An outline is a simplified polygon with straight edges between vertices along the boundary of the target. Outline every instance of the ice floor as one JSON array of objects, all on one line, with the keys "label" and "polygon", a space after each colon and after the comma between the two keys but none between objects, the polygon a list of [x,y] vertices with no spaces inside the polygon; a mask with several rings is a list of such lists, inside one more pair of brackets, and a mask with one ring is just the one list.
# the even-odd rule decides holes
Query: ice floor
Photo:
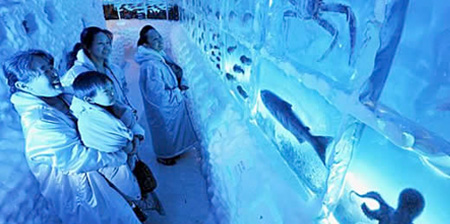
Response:
[{"label": "ice floor", "polygon": [[[158,186],[156,191],[166,211],[166,216],[160,216],[155,212],[150,213],[150,216],[146,223],[172,224],[196,224],[211,223],[212,215],[211,217],[210,204],[207,195],[205,180],[201,170],[201,155],[198,151],[192,150],[187,153],[173,166],[165,166],[157,163],[152,149],[150,133],[143,112],[143,105],[138,83],[139,77],[139,67],[134,61],[134,48],[126,38],[132,36],[137,38],[139,30],[146,22],[144,21],[125,21],[112,21],[108,23],[108,28],[115,33],[115,49],[122,48],[125,54],[121,54],[123,57],[122,65],[126,65],[125,70],[130,91],[129,98],[136,107],[140,114],[140,122],[146,130],[147,136],[140,154],[142,159],[150,166],[158,181]],[[165,34],[170,30],[171,24],[162,22],[156,22],[152,22],[158,30]],[[116,23],[127,23],[126,26],[119,25]],[[120,30],[127,27],[126,31]]]}]

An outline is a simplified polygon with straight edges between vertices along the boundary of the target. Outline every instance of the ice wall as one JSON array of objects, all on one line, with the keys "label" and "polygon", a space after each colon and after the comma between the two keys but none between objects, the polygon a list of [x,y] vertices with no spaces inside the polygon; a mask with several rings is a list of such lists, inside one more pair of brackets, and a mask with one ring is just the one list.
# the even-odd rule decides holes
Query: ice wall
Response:
[{"label": "ice wall", "polygon": [[254,121],[250,120],[243,112],[242,102],[234,97],[213,68],[208,63],[208,57],[192,42],[187,40],[189,34],[178,26],[173,26],[169,36],[172,52],[184,70],[184,76],[188,81],[190,88],[187,92],[193,117],[202,140],[202,159],[204,163],[202,167],[208,183],[208,192],[216,219],[214,223],[227,224],[268,223],[311,223],[320,206],[317,200],[303,200],[309,196],[309,191],[305,188],[277,151],[276,146],[264,134]]},{"label": "ice wall", "polygon": [[[51,53],[55,58],[56,66],[62,73],[65,69],[65,56],[79,39],[79,35],[83,27],[94,25],[104,27],[105,23],[101,1],[95,0],[62,1],[46,0],[1,0],[0,5],[0,63],[17,51],[32,48],[42,49]],[[24,141],[20,127],[20,121],[9,102],[9,90],[2,74],[0,74],[0,166],[1,173],[0,178],[0,223],[17,224],[32,223],[60,223],[59,219],[52,214],[46,201],[41,195],[36,181],[28,168],[24,155]]]},{"label": "ice wall", "polygon": [[[310,193],[303,200],[319,199],[324,202],[318,219],[322,222],[355,223],[359,221],[369,222],[360,211],[361,200],[348,197],[351,189],[362,193],[373,190],[379,191],[394,208],[397,204],[397,197],[401,190],[407,187],[416,188],[423,193],[427,204],[423,214],[417,219],[415,223],[443,223],[450,218],[448,214],[440,212],[450,198],[445,193],[450,184],[449,179],[450,173],[448,125],[442,125],[449,122],[448,75],[449,62],[444,55],[448,52],[448,25],[444,22],[450,8],[445,1],[434,0],[423,2],[403,0],[340,1],[298,0],[263,1],[257,0],[215,1],[183,0],[181,6],[181,19],[190,37],[207,56],[217,75],[242,107],[241,115],[255,123],[278,148],[280,154]],[[299,119],[308,127],[313,135],[333,136],[335,141],[327,150],[327,166],[322,164],[310,144],[301,142],[276,119],[261,100],[260,90],[270,90],[289,103]]]}]

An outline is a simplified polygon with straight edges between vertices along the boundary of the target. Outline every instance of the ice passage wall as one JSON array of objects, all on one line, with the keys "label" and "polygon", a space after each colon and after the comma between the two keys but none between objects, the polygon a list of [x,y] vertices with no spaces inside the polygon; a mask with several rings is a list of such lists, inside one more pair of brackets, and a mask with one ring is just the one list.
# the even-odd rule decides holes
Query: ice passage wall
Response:
[{"label": "ice passage wall", "polygon": [[[44,49],[54,55],[56,64],[63,73],[64,69],[64,55],[71,50],[72,46],[78,41],[79,35],[83,27],[93,25],[104,27],[105,23],[101,1],[93,0],[61,1],[45,0],[1,0],[0,5],[0,59],[1,63],[12,54],[19,50],[34,48]],[[9,101],[9,92],[2,74],[0,74],[1,79],[0,86],[0,168],[1,172],[0,179],[0,223],[17,224],[32,223],[59,223],[59,219],[55,217],[49,211],[47,203],[40,193],[37,182],[29,170],[24,155],[24,141],[20,127],[20,122]]]},{"label": "ice passage wall", "polygon": [[[360,211],[361,200],[351,196],[351,190],[361,193],[377,190],[391,206],[396,207],[398,195],[404,188],[411,187],[417,189],[424,195],[426,202],[425,210],[415,223],[445,223],[450,217],[448,212],[450,196],[446,191],[450,186],[449,133],[448,127],[450,106],[448,96],[450,90],[448,82],[449,62],[446,58],[449,51],[449,25],[444,22],[450,10],[450,5],[444,1],[375,0],[367,1],[338,0],[334,1],[306,0],[242,0],[219,1],[183,0],[181,6],[181,19],[190,37],[209,59],[210,65],[242,107],[242,113],[258,126],[276,146],[286,162],[296,174],[309,193],[303,200],[321,200],[322,206],[316,217],[323,222],[355,223],[359,221],[369,222]],[[323,165],[310,143],[302,143],[300,134],[288,125],[298,125],[299,119],[314,136],[332,136],[334,140],[327,150],[327,166]],[[279,109],[264,93],[272,93],[292,106],[292,111]],[[230,208],[233,212],[249,205],[243,198],[223,197],[239,208]],[[228,195],[242,191],[245,187],[227,189]],[[266,202],[278,201],[272,198]]]},{"label": "ice passage wall", "polygon": [[[178,41],[179,47],[174,50],[187,73],[192,89],[208,89],[207,93],[194,93],[197,105],[197,117],[204,118],[202,129],[207,148],[210,168],[209,184],[218,219],[225,223],[308,223],[300,216],[316,218],[322,223],[369,223],[360,210],[361,200],[349,193],[353,190],[360,193],[376,190],[395,208],[400,191],[407,187],[417,188],[424,195],[426,202],[425,210],[415,223],[446,223],[450,218],[449,207],[449,148],[450,132],[448,128],[450,103],[447,97],[450,91],[448,76],[450,64],[448,60],[450,31],[445,19],[450,11],[450,5],[444,1],[373,0],[365,1],[339,0],[334,1],[292,0],[226,0],[216,1],[184,0],[179,2],[182,22],[187,33],[175,33],[172,39]],[[100,1],[7,0],[0,2],[0,62],[19,49],[34,47],[46,49],[56,56],[58,66],[63,64],[63,55],[73,46],[83,26],[94,25],[105,26]],[[0,166],[2,170],[0,189],[0,223],[47,223],[58,222],[48,211],[48,206],[39,193],[37,184],[28,170],[23,155],[23,141],[17,120],[7,99],[7,90],[2,80],[0,87]],[[307,132],[319,136],[333,137],[334,141],[328,146],[325,166],[308,140],[301,142],[301,134]],[[293,107],[281,110],[268,94],[261,94],[264,89],[269,91]],[[198,45],[198,49],[192,49],[184,38],[189,38]],[[304,132],[296,132],[289,126],[295,124],[303,128]],[[205,56],[209,64],[202,62]]]}]

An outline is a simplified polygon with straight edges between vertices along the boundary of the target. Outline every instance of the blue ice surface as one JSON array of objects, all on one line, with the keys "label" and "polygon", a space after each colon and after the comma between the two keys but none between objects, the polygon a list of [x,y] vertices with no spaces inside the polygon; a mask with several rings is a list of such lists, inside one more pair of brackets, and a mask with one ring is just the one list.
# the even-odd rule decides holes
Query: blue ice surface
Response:
[{"label": "blue ice surface", "polygon": [[425,169],[420,159],[412,152],[401,149],[392,144],[376,132],[369,128],[366,128],[362,137],[358,148],[354,153],[353,160],[348,172],[353,174],[359,181],[347,184],[352,185],[355,191],[368,190],[378,191],[389,205],[396,208],[400,192],[405,188],[414,188],[420,191],[423,195],[425,199],[425,208],[422,214],[416,219],[414,223],[446,223],[450,218],[450,213],[448,213],[450,195],[444,190],[450,188],[450,181],[429,169]]},{"label": "blue ice surface", "polygon": [[[402,34],[396,50],[392,47],[385,57],[393,57],[392,63],[383,63],[384,58],[376,58],[381,38],[385,34],[382,28],[387,15],[397,16],[402,12],[393,13],[388,3],[405,2],[407,0],[374,0],[364,1],[346,0],[326,1],[327,4],[342,4],[348,6],[356,16],[356,27],[355,62],[351,66],[347,64],[351,49],[349,22],[345,13],[320,11],[320,18],[328,22],[338,31],[337,42],[323,60],[318,60],[327,50],[335,37],[315,20],[305,6],[314,0],[271,1],[248,0],[244,1],[183,1],[182,6],[186,10],[182,15],[182,20],[195,41],[205,54],[211,54],[212,66],[224,77],[224,81],[246,109],[253,112],[264,131],[280,148],[280,152],[299,177],[313,193],[320,194],[325,190],[326,169],[305,144],[292,141],[291,133],[280,126],[278,121],[266,111],[260,101],[259,92],[263,89],[267,89],[281,96],[291,104],[296,115],[317,135],[336,135],[347,114],[342,109],[355,103],[346,98],[340,99],[336,93],[356,93],[373,72],[374,64],[384,69],[389,68],[384,81],[374,81],[376,85],[383,86],[379,102],[395,111],[401,116],[445,140],[450,142],[450,108],[450,81],[449,77],[450,67],[450,24],[446,23],[450,8],[450,3],[440,0],[410,1],[406,13]],[[450,217],[449,193],[450,180],[424,165],[417,153],[397,147],[388,141],[389,132],[380,133],[366,127],[352,158],[348,173],[360,181],[353,184],[349,179],[345,185],[354,190],[377,191],[395,208],[398,195],[403,188],[412,187],[422,192],[426,201],[425,211],[414,223],[445,223]],[[283,17],[286,11],[297,13],[298,17]],[[0,38],[5,33],[0,27]],[[371,114],[357,114],[361,117]],[[376,78],[382,78],[375,72]],[[29,29],[31,24],[24,24]]]},{"label": "blue ice surface", "polygon": [[[450,5],[444,1],[434,0],[423,2],[400,0],[385,1],[381,0],[361,1],[348,0],[328,1],[324,4],[340,4],[348,6],[356,16],[356,39],[353,65],[347,63],[351,48],[349,21],[345,13],[320,12],[320,18],[327,21],[339,32],[336,45],[323,60],[318,60],[327,50],[334,37],[316,20],[311,18],[307,6],[315,1],[220,1],[216,3],[202,1],[199,8],[189,3],[183,5],[193,14],[185,13],[184,21],[188,30],[195,30],[197,36],[201,33],[219,38],[203,38],[199,44],[219,46],[222,57],[218,69],[228,76],[223,80],[232,87],[238,85],[247,90],[248,96],[242,103],[255,112],[262,129],[280,146],[280,151],[288,162],[297,161],[302,154],[296,154],[294,149],[299,146],[294,143],[288,147],[291,137],[289,132],[282,130],[274,117],[269,115],[260,102],[259,90],[267,89],[281,96],[293,105],[293,110],[315,134],[336,135],[346,115],[345,106],[351,107],[355,102],[350,100],[350,95],[360,93],[364,82],[372,75],[372,83],[381,93],[378,102],[391,110],[394,116],[389,116],[389,120],[378,120],[378,128],[381,134],[368,127],[364,131],[355,150],[349,170],[356,178],[364,179],[369,176],[368,184],[372,189],[363,190],[378,190],[394,208],[398,195],[404,187],[418,188],[424,194],[426,202],[425,212],[414,223],[441,223],[449,218],[444,212],[450,207],[444,203],[448,198],[437,196],[445,194],[450,180],[421,162],[420,156],[446,156],[436,152],[425,154],[413,147],[407,150],[397,147],[388,141],[403,127],[403,120],[447,142],[450,138],[449,126],[445,124],[450,122],[450,81],[448,77],[450,61],[447,56],[450,51],[450,25],[444,22],[450,10]],[[294,169],[308,186],[318,192],[323,188],[322,171],[318,172],[315,178],[307,176],[291,164]],[[253,59],[250,67],[239,64],[241,55]],[[415,144],[415,138],[405,131],[406,141]],[[387,123],[397,123],[399,127],[382,128]],[[233,71],[235,64],[244,67],[243,71]],[[373,115],[364,111],[368,114],[357,114],[358,119]],[[306,158],[312,165],[316,164],[313,158]],[[428,147],[433,148],[433,143],[428,137]],[[297,14],[297,17],[283,17],[287,14]],[[213,11],[211,17],[205,8],[209,8]],[[254,22],[248,27],[249,17]],[[443,170],[448,169],[450,164],[444,165]],[[427,136],[415,136],[426,140]]]}]

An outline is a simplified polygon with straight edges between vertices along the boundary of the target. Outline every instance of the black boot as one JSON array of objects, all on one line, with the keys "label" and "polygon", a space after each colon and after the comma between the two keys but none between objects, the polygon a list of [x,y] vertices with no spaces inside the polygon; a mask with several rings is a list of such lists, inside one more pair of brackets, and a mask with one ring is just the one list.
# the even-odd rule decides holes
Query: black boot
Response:
[{"label": "black boot", "polygon": [[165,215],[165,211],[158,197],[155,192],[151,192],[144,195],[144,197],[140,200],[135,200],[132,202],[138,206],[138,207],[144,211],[155,210],[159,215],[163,216]]},{"label": "black boot", "polygon": [[154,207],[156,211],[157,211],[159,215],[164,216],[166,214],[164,209],[158,197],[155,192],[150,192],[152,193],[147,194],[145,198],[145,200],[150,200],[146,198],[149,197],[153,200],[154,204]]},{"label": "black boot", "polygon": [[169,166],[175,165],[176,164],[176,160],[173,158],[165,159],[161,158],[157,158],[157,162],[164,165]]},{"label": "black boot", "polygon": [[147,219],[147,217],[141,209],[134,203],[132,203],[131,206],[134,212],[138,218],[141,222],[145,222]]}]

